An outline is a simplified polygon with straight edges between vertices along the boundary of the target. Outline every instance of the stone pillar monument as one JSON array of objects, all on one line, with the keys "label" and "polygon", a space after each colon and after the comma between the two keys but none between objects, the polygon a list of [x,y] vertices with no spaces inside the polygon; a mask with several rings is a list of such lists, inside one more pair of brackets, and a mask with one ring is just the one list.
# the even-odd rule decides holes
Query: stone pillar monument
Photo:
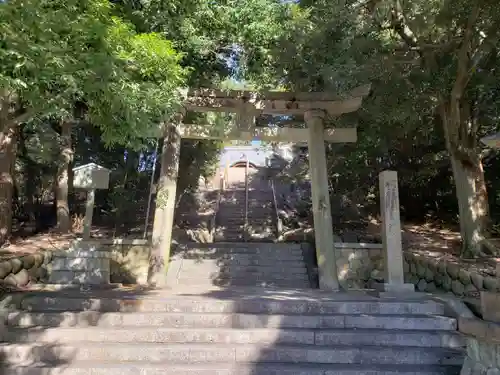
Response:
[{"label": "stone pillar monument", "polygon": [[405,293],[414,291],[414,285],[405,283],[404,279],[403,258],[400,213],[398,190],[397,172],[393,171],[384,171],[379,174],[380,204],[382,216],[382,235],[385,263],[386,276],[384,286],[384,291],[391,293]]}]

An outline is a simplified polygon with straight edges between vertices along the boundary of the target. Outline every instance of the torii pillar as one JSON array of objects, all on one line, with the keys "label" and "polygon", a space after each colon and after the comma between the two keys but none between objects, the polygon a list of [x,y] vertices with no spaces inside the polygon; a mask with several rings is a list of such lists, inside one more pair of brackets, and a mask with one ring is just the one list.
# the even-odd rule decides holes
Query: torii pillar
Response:
[{"label": "torii pillar", "polygon": [[336,261],[335,257],[333,228],[329,193],[324,131],[324,118],[326,114],[324,110],[311,110],[304,113],[304,119],[308,128],[308,142],[310,173],[312,194],[312,201],[314,224],[315,244],[319,276],[319,285],[320,289],[333,291],[339,290],[339,285],[336,267]]},{"label": "torii pillar", "polygon": [[175,203],[179,164],[180,150],[181,144],[180,125],[184,116],[185,112],[180,112],[175,115],[171,121],[168,121],[163,124],[163,146],[161,154],[161,165],[160,176],[156,192],[156,205],[154,217],[152,239],[152,245],[148,275],[148,283],[159,288],[167,287],[167,272],[169,263],[172,233],[174,218]]}]

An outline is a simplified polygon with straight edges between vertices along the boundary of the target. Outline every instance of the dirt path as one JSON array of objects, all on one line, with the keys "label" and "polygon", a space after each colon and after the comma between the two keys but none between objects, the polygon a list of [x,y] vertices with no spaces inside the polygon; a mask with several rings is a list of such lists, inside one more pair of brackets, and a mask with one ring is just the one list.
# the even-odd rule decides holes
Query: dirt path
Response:
[{"label": "dirt path", "polygon": [[24,238],[13,238],[0,248],[0,258],[4,259],[9,257],[35,253],[35,252],[43,250],[53,250],[51,251],[67,248],[71,241],[77,237],[73,234],[69,235],[63,235],[51,232],[47,232]]}]

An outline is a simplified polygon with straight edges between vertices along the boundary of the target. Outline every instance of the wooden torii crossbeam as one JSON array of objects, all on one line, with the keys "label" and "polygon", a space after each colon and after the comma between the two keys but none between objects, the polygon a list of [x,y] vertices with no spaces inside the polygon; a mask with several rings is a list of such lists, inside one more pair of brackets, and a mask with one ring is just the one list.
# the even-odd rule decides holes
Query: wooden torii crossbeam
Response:
[{"label": "wooden torii crossbeam", "polygon": [[[323,92],[294,93],[288,92],[257,92],[233,90],[196,89],[188,91],[184,104],[185,111],[204,112],[227,112],[236,113],[236,120],[221,130],[211,125],[179,124],[172,124],[166,128],[162,164],[162,175],[159,185],[157,200],[165,196],[166,204],[157,208],[153,231],[153,245],[165,249],[170,247],[178,164],[180,138],[239,140],[267,140],[287,142],[307,142],[309,147],[309,156],[316,249],[319,273],[320,289],[339,290],[336,267],[333,230],[329,196],[326,159],[324,142],[344,143],[357,141],[356,128],[324,128],[325,117],[332,118],[360,109],[363,99],[370,93],[370,84],[356,88],[344,96]],[[306,128],[283,127],[279,128],[261,127],[256,126],[256,118],[262,115],[287,116],[304,119],[298,123],[305,124]],[[172,164],[173,159],[177,165],[164,166],[163,162]],[[168,253],[163,261],[168,263]]]}]

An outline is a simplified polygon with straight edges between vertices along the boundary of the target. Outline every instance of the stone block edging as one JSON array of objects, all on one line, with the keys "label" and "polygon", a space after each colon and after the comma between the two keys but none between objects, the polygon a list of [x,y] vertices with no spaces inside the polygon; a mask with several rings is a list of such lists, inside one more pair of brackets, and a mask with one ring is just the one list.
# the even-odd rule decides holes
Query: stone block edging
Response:
[{"label": "stone block edging", "polygon": [[500,279],[496,277],[488,275],[463,267],[458,263],[453,261],[427,256],[423,254],[405,251],[404,254],[404,268],[405,282],[413,283],[418,291],[432,293],[439,290],[452,293],[459,297],[476,295],[481,291],[500,291]]},{"label": "stone block edging", "polygon": [[0,284],[13,287],[23,287],[30,283],[45,282],[48,274],[47,266],[53,258],[54,254],[52,251],[47,250],[31,254],[16,256],[4,260],[0,262]]}]

